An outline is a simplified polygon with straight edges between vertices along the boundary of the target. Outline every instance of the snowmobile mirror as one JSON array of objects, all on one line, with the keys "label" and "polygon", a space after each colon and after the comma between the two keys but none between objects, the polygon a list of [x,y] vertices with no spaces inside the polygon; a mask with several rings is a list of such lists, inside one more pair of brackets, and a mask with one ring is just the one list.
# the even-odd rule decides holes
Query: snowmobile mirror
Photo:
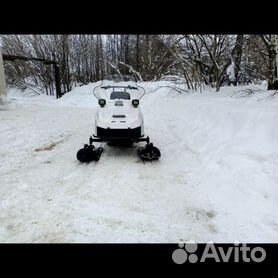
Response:
[{"label": "snowmobile mirror", "polygon": [[98,102],[101,107],[104,107],[106,103],[106,100],[104,99],[99,99],[99,101]]},{"label": "snowmobile mirror", "polygon": [[137,107],[139,104],[139,100],[137,99],[133,99],[132,101],[132,105],[135,107]]}]

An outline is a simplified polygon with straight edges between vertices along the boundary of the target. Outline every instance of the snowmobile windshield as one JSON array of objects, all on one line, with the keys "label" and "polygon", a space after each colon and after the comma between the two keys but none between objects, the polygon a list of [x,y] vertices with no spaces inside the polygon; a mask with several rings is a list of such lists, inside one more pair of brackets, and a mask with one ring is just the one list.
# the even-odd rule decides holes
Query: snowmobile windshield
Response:
[{"label": "snowmobile windshield", "polygon": [[145,92],[144,88],[138,85],[135,78],[131,76],[127,75],[109,75],[103,79],[100,85],[95,88],[93,92],[96,98],[99,99],[104,98],[102,99],[111,100],[120,99],[127,100],[138,99],[142,98],[145,93]]},{"label": "snowmobile windshield", "polygon": [[130,94],[126,92],[121,92],[123,91],[119,92],[114,92],[116,91],[112,92],[110,95],[110,98],[111,100],[116,99],[124,99],[129,100],[130,98]]}]

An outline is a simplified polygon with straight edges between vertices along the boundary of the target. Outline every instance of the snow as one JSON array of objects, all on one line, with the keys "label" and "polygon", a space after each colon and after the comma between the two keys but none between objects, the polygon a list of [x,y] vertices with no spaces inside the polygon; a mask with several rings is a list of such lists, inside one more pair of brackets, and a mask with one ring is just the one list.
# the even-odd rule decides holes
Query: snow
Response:
[{"label": "snow", "polygon": [[[82,164],[76,160],[76,151],[86,143],[93,130],[94,114],[98,104],[91,92],[100,82],[75,88],[58,100],[53,97],[10,89],[8,95],[8,103],[0,108],[0,205],[0,242],[174,242],[194,240],[198,242],[235,242],[278,242],[278,180],[277,169],[278,147],[277,140],[278,96],[268,97],[274,92],[263,92],[265,85],[253,85],[238,87],[223,87],[220,92],[186,93],[180,94],[166,86],[171,84],[167,81],[141,83],[147,92],[140,103],[145,119],[145,133],[150,136],[152,142],[161,150],[162,156],[159,161],[145,164],[135,155],[138,144],[130,148],[111,147],[104,144],[104,153],[98,163]],[[246,95],[246,88],[254,89],[255,94]]]}]

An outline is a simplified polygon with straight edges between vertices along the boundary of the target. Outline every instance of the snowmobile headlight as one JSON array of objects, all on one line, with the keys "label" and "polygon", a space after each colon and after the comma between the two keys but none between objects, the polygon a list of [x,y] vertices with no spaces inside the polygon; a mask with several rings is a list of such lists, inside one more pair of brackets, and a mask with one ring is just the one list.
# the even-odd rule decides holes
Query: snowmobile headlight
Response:
[{"label": "snowmobile headlight", "polygon": [[133,99],[132,101],[132,105],[135,107],[137,107],[139,104],[139,100],[137,99]]},{"label": "snowmobile headlight", "polygon": [[106,103],[106,100],[104,99],[99,99],[99,101],[98,102],[101,107],[104,107]]}]

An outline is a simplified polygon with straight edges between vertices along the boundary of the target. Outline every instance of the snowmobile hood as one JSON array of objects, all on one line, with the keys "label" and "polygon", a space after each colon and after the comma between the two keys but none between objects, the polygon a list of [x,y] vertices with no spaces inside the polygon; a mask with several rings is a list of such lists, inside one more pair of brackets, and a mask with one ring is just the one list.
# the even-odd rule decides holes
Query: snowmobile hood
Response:
[{"label": "snowmobile hood", "polygon": [[105,128],[133,128],[141,126],[143,119],[140,107],[136,107],[136,108],[132,105],[131,101],[119,100],[114,101],[107,101],[105,107],[99,107],[96,114],[96,120],[97,126]]}]

